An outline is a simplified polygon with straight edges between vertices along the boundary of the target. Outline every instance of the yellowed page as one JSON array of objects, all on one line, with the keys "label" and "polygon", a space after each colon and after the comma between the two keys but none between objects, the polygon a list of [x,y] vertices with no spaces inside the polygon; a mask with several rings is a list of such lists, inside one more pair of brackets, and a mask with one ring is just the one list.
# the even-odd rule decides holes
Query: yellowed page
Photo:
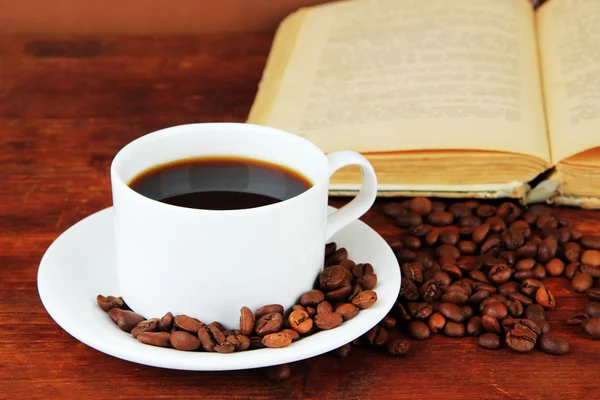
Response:
[{"label": "yellowed page", "polygon": [[537,19],[546,106],[547,111],[553,163],[557,163],[573,155],[588,149],[600,146],[600,0],[550,0],[539,9]]},{"label": "yellowed page", "polygon": [[[453,0],[450,7],[448,0],[355,0],[319,6],[297,14],[284,22],[285,31],[298,31],[297,37],[287,43],[276,39],[249,122],[277,127],[304,136],[318,145],[326,152],[346,148],[366,152],[434,149],[478,149],[525,153],[549,162],[549,149],[543,111],[533,12],[527,0]],[[301,30],[296,19],[302,19]]]}]

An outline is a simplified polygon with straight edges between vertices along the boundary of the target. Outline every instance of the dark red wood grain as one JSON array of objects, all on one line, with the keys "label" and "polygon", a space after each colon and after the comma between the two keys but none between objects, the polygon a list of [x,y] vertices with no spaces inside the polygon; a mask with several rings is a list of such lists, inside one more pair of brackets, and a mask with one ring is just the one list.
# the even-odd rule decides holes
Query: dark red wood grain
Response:
[{"label": "dark red wood grain", "polygon": [[[326,355],[293,364],[293,378],[279,385],[266,381],[262,370],[210,373],[174,371],[143,366],[113,358],[83,345],[61,329],[46,313],[37,294],[36,279],[38,264],[46,248],[62,231],[86,216],[111,205],[109,167],[111,159],[122,146],[141,135],[163,127],[194,122],[221,121],[244,121],[252,103],[271,43],[271,35],[236,35],[171,38],[140,38],[110,37],[79,39],[0,38],[0,398],[21,399],[198,398],[211,399],[236,398],[384,399],[415,398],[473,399],[506,398],[572,399],[597,398],[600,385],[600,343],[584,339],[578,328],[564,326],[562,320],[585,305],[584,297],[569,290],[566,282],[556,278],[549,283],[557,295],[559,308],[548,313],[553,329],[570,338],[574,353],[561,358],[538,352],[522,356],[505,350],[487,351],[477,347],[475,339],[451,339],[439,336],[425,342],[413,342],[413,352],[405,358],[392,358],[374,349],[354,349],[346,360]],[[600,212],[562,209],[558,212],[573,217],[581,231],[600,233]],[[391,241],[399,231],[380,214],[380,202],[362,219]],[[347,200],[334,198],[330,203],[339,206]]]}]

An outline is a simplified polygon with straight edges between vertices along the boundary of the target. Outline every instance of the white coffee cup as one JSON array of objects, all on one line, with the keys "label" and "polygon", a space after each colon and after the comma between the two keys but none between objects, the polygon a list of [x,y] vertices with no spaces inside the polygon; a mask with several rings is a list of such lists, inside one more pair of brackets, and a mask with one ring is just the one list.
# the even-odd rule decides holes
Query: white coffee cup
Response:
[{"label": "white coffee cup", "polygon": [[[240,123],[204,123],[172,127],[145,135],[125,146],[114,158],[111,167],[119,293],[133,310],[146,317],[160,317],[167,312],[192,316],[206,322],[219,321],[229,328],[238,328],[240,307],[247,306],[254,310],[262,305],[276,303],[290,308],[304,292],[311,289],[323,265],[324,246],[334,233],[358,218],[370,208],[376,197],[376,176],[372,167],[362,155],[352,151],[340,151],[326,155],[314,144],[298,136],[272,128]],[[145,197],[127,186],[132,179],[145,170],[172,161],[210,155],[238,156],[262,160],[289,167],[310,179],[314,186],[297,196],[268,206],[236,210],[207,210],[178,207]],[[362,169],[363,181],[360,193],[350,203],[327,217],[327,207],[329,178],[338,169],[349,165],[357,165]]]}]

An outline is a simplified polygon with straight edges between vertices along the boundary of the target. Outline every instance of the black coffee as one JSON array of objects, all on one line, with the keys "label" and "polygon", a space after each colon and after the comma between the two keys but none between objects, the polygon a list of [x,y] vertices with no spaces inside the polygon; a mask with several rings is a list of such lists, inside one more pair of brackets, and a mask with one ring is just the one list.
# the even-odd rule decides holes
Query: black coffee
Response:
[{"label": "black coffee", "polygon": [[305,176],[287,167],[262,161],[247,158],[216,156],[180,160],[156,166],[145,171],[132,179],[129,185],[135,191],[147,197],[165,203],[188,208],[216,210],[246,209],[268,205],[295,197],[310,188],[313,184]]}]

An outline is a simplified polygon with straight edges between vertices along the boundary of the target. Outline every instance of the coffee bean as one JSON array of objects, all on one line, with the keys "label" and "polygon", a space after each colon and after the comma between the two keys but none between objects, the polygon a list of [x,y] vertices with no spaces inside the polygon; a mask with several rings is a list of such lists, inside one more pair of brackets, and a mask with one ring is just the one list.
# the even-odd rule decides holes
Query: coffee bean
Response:
[{"label": "coffee bean", "polygon": [[479,217],[472,215],[465,215],[465,216],[459,218],[459,226],[462,228],[468,227],[473,229],[481,225],[482,223],[481,219]]},{"label": "coffee bean", "polygon": [[156,318],[151,318],[153,319],[143,321],[137,324],[135,328],[132,329],[131,334],[135,339],[140,333],[147,332],[154,332],[158,331],[159,327],[158,327],[160,319]]},{"label": "coffee bean", "polygon": [[367,332],[364,336],[367,342],[372,345],[379,346],[384,345],[387,341],[388,335],[386,329],[380,326],[376,325]]},{"label": "coffee bean", "polygon": [[432,207],[433,209],[432,203],[428,198],[422,197],[415,197],[410,201],[409,205],[409,209],[413,212],[420,215],[420,216],[424,216],[432,212]]},{"label": "coffee bean", "polygon": [[[250,343],[249,350],[253,350],[257,349],[266,348],[266,347],[262,342],[262,337],[258,336],[253,336],[251,337],[250,338]],[[202,339],[199,334],[199,336],[202,342]],[[203,342],[203,348],[205,348]]]},{"label": "coffee bean", "polygon": [[442,303],[439,307],[439,311],[443,316],[452,321],[456,322],[460,322],[464,321],[466,316],[461,308],[455,304],[449,303]]},{"label": "coffee bean", "polygon": [[223,354],[231,353],[235,351],[235,347],[233,344],[228,342],[224,342],[224,343],[219,344],[214,347],[214,350],[219,353],[225,353]]},{"label": "coffee bean", "polygon": [[279,331],[281,327],[283,322],[283,318],[281,313],[276,312],[272,312],[264,315],[257,320],[255,324],[255,331],[258,336],[264,337],[265,335]]},{"label": "coffee bean", "polygon": [[486,349],[488,349],[495,350],[501,348],[500,337],[498,334],[487,332],[489,333],[484,333],[479,336],[478,342],[480,346]]},{"label": "coffee bean", "polygon": [[556,304],[554,296],[549,289],[545,287],[542,287],[537,290],[535,299],[538,304],[545,308],[553,308],[557,305]]},{"label": "coffee bean", "polygon": [[481,246],[480,250],[480,254],[482,254],[499,251],[502,245],[500,238],[499,238],[495,236],[491,236],[493,237],[489,237],[485,240]]},{"label": "coffee bean", "polygon": [[405,211],[398,214],[396,218],[396,224],[400,227],[407,228],[414,227],[418,226],[422,224],[422,217],[418,214],[414,212],[409,211]]},{"label": "coffee bean", "polygon": [[378,279],[376,274],[366,274],[361,278],[357,279],[356,282],[363,290],[369,290],[374,288],[377,284]]},{"label": "coffee bean", "polygon": [[167,312],[159,321],[158,327],[159,331],[164,332],[170,332],[173,326],[174,321],[174,317],[172,313],[171,312]]},{"label": "coffee bean", "polygon": [[333,312],[333,308],[331,304],[327,301],[323,301],[319,303],[316,308],[316,313],[319,314],[328,313]]},{"label": "coffee bean", "polygon": [[451,264],[442,264],[441,266],[441,270],[446,273],[450,276],[452,280],[458,280],[462,278],[462,273],[460,269],[455,265]]},{"label": "coffee bean", "polygon": [[458,230],[454,227],[450,227],[443,230],[442,231],[439,238],[440,242],[446,244],[455,245],[458,243],[459,239],[459,234]]},{"label": "coffee bean", "polygon": [[582,313],[578,313],[573,315],[566,320],[567,325],[579,325],[585,320],[589,318],[588,314]]},{"label": "coffee bean", "polygon": [[583,236],[583,233],[579,230],[575,228],[571,228],[571,239],[576,241],[580,240]]},{"label": "coffee bean", "polygon": [[[411,320],[412,319],[401,302],[400,301],[396,301],[393,308],[393,314],[401,321],[402,321],[406,322]],[[339,310],[339,308],[335,311]]]},{"label": "coffee bean", "polygon": [[360,309],[366,309],[371,307],[377,300],[377,295],[375,291],[370,290],[361,291],[357,296],[352,299],[352,303]]},{"label": "coffee bean", "polygon": [[214,351],[215,346],[219,344],[214,338],[211,332],[205,324],[198,331],[198,337],[202,346],[204,350],[210,352]]},{"label": "coffee bean", "polygon": [[522,304],[522,303],[516,300],[509,300],[505,303],[509,315],[516,318],[523,316],[524,308]]},{"label": "coffee bean", "polygon": [[508,281],[498,287],[498,293],[507,296],[508,294],[518,292],[520,289],[520,285],[518,282],[512,281]]},{"label": "coffee bean", "polygon": [[264,315],[268,314],[275,313],[283,314],[283,306],[280,304],[268,304],[268,305],[260,307],[259,309],[254,312],[254,318],[258,319]]},{"label": "coffee bean", "polygon": [[[528,297],[523,294],[519,293],[510,293],[508,296],[509,299],[514,300],[520,301],[524,306],[529,306],[527,305],[533,304],[533,301]],[[536,292],[538,291],[543,288],[538,289]]]},{"label": "coffee bean", "polygon": [[533,317],[529,319],[536,324],[539,328],[541,332],[541,334],[545,334],[549,332],[551,328],[550,324],[543,318],[535,317]]},{"label": "coffee bean", "polygon": [[506,225],[504,221],[504,220],[499,217],[493,216],[495,217],[490,217],[485,220],[484,222],[490,225],[490,228],[491,232],[498,233],[502,232],[506,229]]},{"label": "coffee bean", "polygon": [[534,268],[533,271],[533,278],[539,280],[541,280],[545,278],[546,276],[546,271],[543,265],[538,263]]},{"label": "coffee bean", "polygon": [[263,337],[262,342],[266,347],[273,348],[281,348],[286,347],[290,345],[292,341],[292,336],[287,333],[283,332],[277,332],[275,333],[268,334]]},{"label": "coffee bean", "polygon": [[488,275],[490,281],[496,284],[500,284],[508,281],[512,274],[512,269],[505,264],[498,264],[490,268]]},{"label": "coffee bean", "polygon": [[466,240],[461,240],[463,241],[458,242],[457,247],[459,250],[461,254],[470,255],[475,254],[477,249],[477,245],[474,242]]},{"label": "coffee bean", "polygon": [[497,333],[497,334],[501,333],[501,328],[499,323],[497,319],[489,315],[483,315],[481,318],[482,327],[486,332]]},{"label": "coffee bean", "polygon": [[390,355],[397,356],[404,356],[410,351],[411,347],[410,342],[400,339],[395,339],[388,342],[387,350]]},{"label": "coffee bean", "polygon": [[313,320],[309,316],[307,312],[300,310],[295,310],[297,311],[292,311],[288,317],[288,320],[290,328],[296,331],[301,334],[308,332],[313,326]]},{"label": "coffee bean", "polygon": [[593,278],[600,278],[600,267],[595,267],[585,264],[581,264],[579,268],[581,272],[586,274],[592,277]]},{"label": "coffee bean", "polygon": [[348,303],[344,303],[335,308],[335,312],[341,315],[344,321],[350,320],[351,319],[355,317],[358,313],[358,309],[354,304]]},{"label": "coffee bean", "polygon": [[545,334],[539,339],[540,345],[541,350],[549,354],[558,355],[565,355],[570,353],[570,345],[568,341],[561,336],[554,333],[548,333],[550,334]]},{"label": "coffee bean", "polygon": [[432,225],[437,226],[445,226],[449,225],[453,222],[454,218],[454,217],[451,212],[441,211],[432,211],[428,216],[428,220]]},{"label": "coffee bean", "polygon": [[482,318],[478,316],[473,316],[475,317],[470,318],[466,325],[466,331],[469,336],[478,337],[483,331]]},{"label": "coffee bean", "polygon": [[485,290],[479,290],[471,296],[469,298],[466,303],[476,305],[490,296],[490,292],[489,292]]},{"label": "coffee bean", "polygon": [[432,306],[428,303],[407,303],[407,309],[410,315],[414,318],[424,320],[428,318],[432,314],[433,310]]},{"label": "coffee bean", "polygon": [[600,288],[592,288],[587,291],[587,292],[589,299],[595,301],[600,301]]},{"label": "coffee bean", "polygon": [[485,218],[493,216],[496,212],[496,207],[487,204],[483,204],[479,206],[478,206],[475,211],[476,215],[477,215],[482,218]]},{"label": "coffee bean", "polygon": [[572,287],[574,291],[581,293],[585,292],[593,286],[593,278],[587,274],[582,272],[576,273],[571,282]]},{"label": "coffee bean", "polygon": [[137,335],[136,339],[140,342],[146,344],[159,347],[170,347],[171,345],[170,338],[171,334],[167,332],[142,332]]},{"label": "coffee bean", "polygon": [[272,367],[269,367],[266,372],[266,375],[269,380],[275,382],[279,382],[284,381],[289,379],[291,375],[291,370],[289,364],[284,364]]},{"label": "coffee bean", "polygon": [[452,283],[452,280],[448,274],[442,271],[436,271],[431,279],[438,281],[441,287],[446,287]]},{"label": "coffee bean", "polygon": [[99,294],[96,299],[99,306],[103,311],[107,312],[114,308],[123,308],[125,304],[122,298],[120,297],[109,296],[105,297],[105,296]]},{"label": "coffee bean", "polygon": [[516,251],[516,257],[519,258],[531,258],[536,256],[538,251],[538,246],[535,242],[531,241],[527,241],[523,246],[519,247]]},{"label": "coffee bean", "polygon": [[410,321],[407,327],[407,331],[408,335],[415,339],[420,340],[424,340],[428,339],[430,335],[430,331],[427,325],[422,321]]},{"label": "coffee bean", "polygon": [[255,318],[253,312],[249,308],[244,306],[240,311],[240,329],[245,336],[250,336],[254,330],[255,324]]},{"label": "coffee bean", "polygon": [[585,250],[581,255],[581,263],[592,266],[592,267],[596,267],[600,266],[600,251],[596,250]]},{"label": "coffee bean", "polygon": [[[324,301],[325,297],[324,293],[322,291],[314,289],[307,292],[301,296],[300,300],[300,304],[304,306],[315,306]],[[269,312],[278,312],[283,313],[283,306],[282,310],[266,311]],[[260,318],[260,314],[257,318]]]},{"label": "coffee bean", "polygon": [[541,262],[545,262],[552,258],[554,256],[553,255],[549,246],[547,243],[541,243],[538,247],[538,260]]},{"label": "coffee bean", "polygon": [[480,244],[484,242],[487,236],[490,231],[490,225],[485,223],[484,223],[475,228],[472,234],[472,241],[476,244]]},{"label": "coffee bean", "polygon": [[459,258],[460,256],[460,251],[455,246],[448,244],[444,244],[439,246],[436,248],[436,255],[439,257],[448,256],[454,259],[455,260]]},{"label": "coffee bean", "polygon": [[[337,301],[342,301],[349,297],[353,290],[353,285],[349,284],[345,284],[339,288],[325,293],[325,296],[328,301],[336,302]],[[310,306],[307,306],[307,310],[311,316],[314,312],[314,308]],[[356,285],[356,288],[361,289],[360,286]],[[309,309],[313,310],[312,314]]]},{"label": "coffee bean", "polygon": [[536,226],[540,229],[545,228],[557,228],[558,226],[558,222],[554,216],[552,214],[548,213],[549,214],[543,214],[539,216],[536,222]]},{"label": "coffee bean", "polygon": [[416,301],[419,297],[419,291],[417,287],[412,280],[408,279],[409,278],[401,279],[401,286],[399,296],[400,297],[408,301]]},{"label": "coffee bean", "polygon": [[117,324],[120,329],[125,332],[129,333],[141,322],[145,320],[142,316],[132,311],[128,310],[123,310],[119,308],[113,308],[108,311],[108,314],[112,321]]},{"label": "coffee bean", "polygon": [[343,261],[347,259],[348,255],[348,253],[346,249],[345,248],[341,248],[337,250],[327,258],[325,262],[325,266],[329,266],[338,265]]},{"label": "coffee bean", "polygon": [[402,212],[406,211],[405,207],[399,203],[395,202],[389,202],[391,203],[387,203],[382,206],[382,212],[386,217],[391,218],[395,218]]},{"label": "coffee bean", "polygon": [[487,276],[483,271],[479,270],[473,270],[468,273],[469,277],[476,281],[477,281],[489,284],[490,282]]},{"label": "coffee bean", "polygon": [[404,235],[400,237],[401,244],[402,243],[405,249],[416,250],[420,248],[421,246],[421,242],[419,238],[414,236],[406,235]]},{"label": "coffee bean", "polygon": [[224,327],[218,322],[214,322],[210,323],[207,327],[209,331],[218,344],[222,344],[226,341],[226,337],[223,331],[225,331]]},{"label": "coffee bean", "polygon": [[493,302],[488,304],[483,308],[482,312],[482,316],[489,315],[499,320],[504,319],[508,315],[508,311],[506,306],[502,303],[498,302]]},{"label": "coffee bean", "polygon": [[175,349],[179,350],[188,351],[192,351],[197,350],[200,346],[200,340],[193,335],[185,331],[175,331],[170,336],[170,340],[171,344]]},{"label": "coffee bean", "polygon": [[581,238],[579,242],[584,248],[596,250],[600,250],[600,236],[590,235],[586,235],[582,237]]},{"label": "coffee bean", "polygon": [[444,329],[444,334],[449,337],[463,337],[465,334],[465,328],[464,324],[452,321],[447,321],[445,326]]},{"label": "coffee bean", "polygon": [[522,353],[531,351],[535,346],[537,340],[537,336],[529,330],[524,327],[519,323],[511,329],[506,333],[505,340],[506,345],[513,351]]},{"label": "coffee bean", "polygon": [[330,242],[325,245],[325,251],[324,258],[326,259],[332,255],[337,249],[337,244],[334,242]]},{"label": "coffee bean", "polygon": [[525,241],[525,238],[522,231],[518,229],[507,229],[501,234],[501,238],[505,246],[509,250],[515,250],[523,245]]},{"label": "coffee bean", "polygon": [[423,281],[423,265],[418,262],[413,263],[404,263],[401,268],[401,271],[404,277],[408,278],[415,282],[422,283]]},{"label": "coffee bean", "polygon": [[[320,289],[324,291],[329,291],[337,289],[349,283],[352,278],[352,274],[346,269],[337,265],[335,265],[322,271],[319,275],[319,281]],[[263,311],[268,312],[279,312],[279,310],[269,311],[271,309],[268,308]],[[257,318],[261,318],[258,315]]]},{"label": "coffee bean", "polygon": [[579,261],[580,256],[581,252],[581,247],[578,243],[574,242],[567,242],[563,244],[563,251],[564,257],[567,261],[571,262],[575,262]]},{"label": "coffee bean", "polygon": [[352,271],[353,267],[357,264],[355,262],[349,259],[346,259],[339,264],[339,266],[344,268],[350,271]]},{"label": "coffee bean", "polygon": [[438,241],[441,231],[439,228],[433,228],[431,231],[426,234],[425,239],[425,243],[426,243],[430,246],[431,246],[435,245]]},{"label": "coffee bean", "polygon": [[243,351],[247,350],[250,346],[251,342],[251,340],[248,336],[242,335],[229,335],[231,336],[227,336],[227,342],[231,343],[234,347],[235,351]]},{"label": "coffee bean", "polygon": [[386,329],[394,329],[392,328],[396,327],[397,323],[396,319],[388,315],[382,319],[378,324]]},{"label": "coffee bean", "polygon": [[524,316],[528,319],[537,318],[545,319],[546,318],[545,314],[545,310],[541,305],[537,304],[533,304],[526,307]]},{"label": "coffee bean", "polygon": [[421,286],[420,293],[423,300],[429,303],[431,303],[436,300],[440,298],[442,294],[442,290],[438,282],[434,280],[428,280]]},{"label": "coffee bean", "polygon": [[343,321],[342,315],[338,313],[334,312],[334,313],[319,314],[315,316],[314,320],[314,324],[320,329],[325,330],[332,329],[340,325]]},{"label": "coffee bean", "polygon": [[179,330],[194,334],[198,331],[203,324],[202,322],[195,318],[190,317],[186,315],[178,315],[174,317],[174,326]]},{"label": "coffee bean", "polygon": [[565,269],[565,265],[563,261],[557,258],[554,258],[547,262],[545,267],[547,272],[550,276],[559,276],[563,273]]},{"label": "coffee bean", "polygon": [[579,272],[580,268],[580,263],[578,262],[572,262],[566,266],[565,269],[565,276],[570,279],[574,278],[575,273]]},{"label": "coffee bean", "polygon": [[484,283],[476,282],[473,287],[474,290],[479,291],[486,291],[491,294],[495,294],[497,292],[497,288],[494,286]]},{"label": "coffee bean", "polygon": [[442,330],[444,327],[446,323],[446,319],[441,313],[437,312],[431,315],[427,323],[428,327],[432,333],[436,333]]},{"label": "coffee bean", "polygon": [[596,340],[600,340],[600,317],[592,317],[582,321],[581,324],[582,330],[588,335],[590,339]]},{"label": "coffee bean", "polygon": [[591,317],[600,317],[600,303],[598,302],[589,302],[584,308],[584,313]]},{"label": "coffee bean", "polygon": [[539,288],[544,286],[542,282],[534,279],[525,279],[525,280],[521,282],[521,286],[520,288],[521,292],[527,296],[531,297],[532,296],[536,293]]},{"label": "coffee bean", "polygon": [[338,357],[343,358],[347,357],[350,354],[352,347],[350,343],[348,343],[330,352],[334,355]]}]

